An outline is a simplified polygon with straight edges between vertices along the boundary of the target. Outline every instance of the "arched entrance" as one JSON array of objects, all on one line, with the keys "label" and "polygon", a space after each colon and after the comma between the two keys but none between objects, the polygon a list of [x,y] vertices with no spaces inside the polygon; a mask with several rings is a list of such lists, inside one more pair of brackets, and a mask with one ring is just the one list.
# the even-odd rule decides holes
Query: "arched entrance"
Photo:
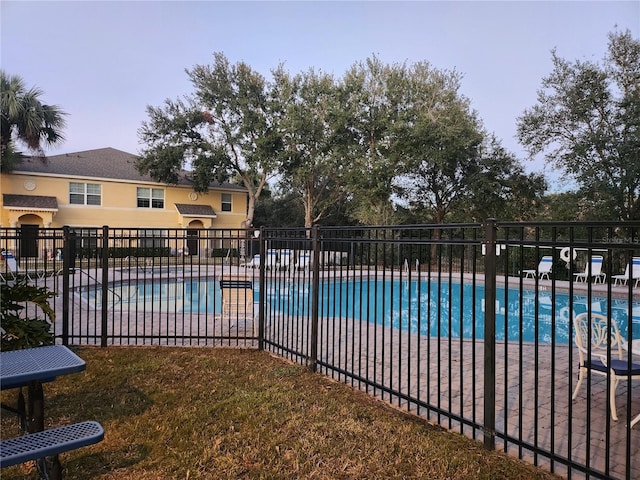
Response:
[{"label": "arched entrance", "polygon": [[205,228],[203,224],[200,220],[194,220],[189,223],[186,234],[187,238],[187,244],[188,254],[193,256],[198,255],[199,247],[199,229]]},{"label": "arched entrance", "polygon": [[44,227],[44,221],[42,217],[36,214],[30,214],[32,213],[23,215],[18,218],[18,226],[27,225],[35,225],[39,227]]},{"label": "arched entrance", "polygon": [[18,222],[18,226],[20,230],[19,236],[18,255],[21,258],[37,258],[39,255],[39,230],[43,225],[43,220],[40,216],[33,214],[26,214],[19,217]]}]

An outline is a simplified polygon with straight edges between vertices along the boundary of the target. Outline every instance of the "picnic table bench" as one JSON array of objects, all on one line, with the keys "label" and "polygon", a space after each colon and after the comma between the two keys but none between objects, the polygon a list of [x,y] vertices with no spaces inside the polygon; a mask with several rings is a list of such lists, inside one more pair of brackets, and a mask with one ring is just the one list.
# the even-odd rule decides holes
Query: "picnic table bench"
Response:
[{"label": "picnic table bench", "polygon": [[[86,367],[85,361],[63,345],[52,345],[20,350],[0,352],[0,390],[20,388],[17,408],[2,404],[2,408],[18,415],[23,431],[28,432],[21,436],[0,440],[0,469],[33,460],[37,460],[40,473],[43,478],[49,478],[49,472],[56,478],[61,478],[61,467],[57,458],[58,454],[100,442],[104,437],[103,427],[95,421],[87,421],[44,430],[44,396],[42,383],[54,381],[58,376],[83,371]],[[28,403],[24,399],[22,387],[28,387]],[[52,464],[48,465],[45,459],[53,456]]]},{"label": "picnic table bench", "polygon": [[97,443],[104,439],[104,428],[96,421],[86,421],[19,436],[6,439],[0,441],[0,469],[45,457],[51,456]]}]

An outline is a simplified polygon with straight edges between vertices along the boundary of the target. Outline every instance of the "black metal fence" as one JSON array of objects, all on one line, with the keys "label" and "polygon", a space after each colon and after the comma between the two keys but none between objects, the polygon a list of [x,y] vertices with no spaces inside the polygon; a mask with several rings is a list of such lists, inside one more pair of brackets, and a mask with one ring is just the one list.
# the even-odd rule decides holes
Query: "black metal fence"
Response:
[{"label": "black metal fence", "polygon": [[[63,343],[110,345],[220,345],[264,348],[375,395],[415,414],[569,478],[640,478],[640,424],[630,427],[640,410],[640,378],[624,377],[617,384],[610,374],[588,376],[574,395],[580,367],[573,321],[578,313],[601,314],[617,324],[627,346],[640,339],[640,289],[633,258],[640,258],[640,223],[508,223],[488,221],[483,225],[473,224],[356,228],[270,229],[252,230],[42,229],[37,232],[3,228],[0,247],[5,253],[0,271],[5,280],[28,275],[30,281],[56,289],[56,334]],[[240,295],[225,298],[220,280],[239,280],[250,287]],[[627,348],[621,360],[640,363],[640,357]],[[538,268],[545,256],[544,266],[552,265],[548,275]],[[614,399],[618,421],[611,420]],[[611,348],[605,362],[618,354]],[[18,269],[11,267],[10,253]]]}]

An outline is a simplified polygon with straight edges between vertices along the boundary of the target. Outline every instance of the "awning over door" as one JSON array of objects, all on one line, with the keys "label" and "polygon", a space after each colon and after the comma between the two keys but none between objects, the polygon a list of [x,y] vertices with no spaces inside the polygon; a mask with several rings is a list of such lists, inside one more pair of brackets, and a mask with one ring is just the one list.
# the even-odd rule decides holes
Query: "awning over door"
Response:
[{"label": "awning over door", "polygon": [[193,219],[198,219],[206,226],[211,227],[215,218],[217,218],[216,213],[210,205],[196,204],[180,204],[176,203],[175,206],[180,218],[179,219],[179,223],[186,228]]},{"label": "awning over door", "polygon": [[24,195],[10,194],[3,194],[3,208],[7,210],[9,214],[9,221],[11,226],[15,227],[19,222],[19,218],[27,214],[32,214],[37,215],[42,218],[44,227],[50,227],[53,220],[53,216],[58,212],[58,206],[56,197],[50,196]]}]

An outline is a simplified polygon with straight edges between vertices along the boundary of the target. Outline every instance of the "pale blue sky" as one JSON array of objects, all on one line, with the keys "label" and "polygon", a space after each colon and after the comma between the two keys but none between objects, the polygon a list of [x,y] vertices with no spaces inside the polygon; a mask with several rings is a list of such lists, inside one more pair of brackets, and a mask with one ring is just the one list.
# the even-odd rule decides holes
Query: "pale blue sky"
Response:
[{"label": "pale blue sky", "polygon": [[[640,1],[520,2],[516,1],[312,2],[121,1],[99,2],[19,1],[4,0],[0,3],[1,25],[1,67],[6,73],[20,75],[29,86],[37,85],[44,91],[43,102],[60,105],[69,115],[65,143],[47,154],[66,153],[110,146],[133,153],[139,152],[137,129],[146,118],[145,107],[193,92],[184,70],[198,64],[211,64],[213,52],[222,51],[232,63],[244,61],[268,77],[270,70],[282,62],[292,74],[313,67],[340,76],[353,64],[375,54],[385,63],[427,61],[439,69],[455,69],[464,75],[461,92],[468,97],[488,130],[495,133],[505,147],[524,160],[525,154],[515,138],[517,117],[534,103],[542,77],[551,72],[551,49],[567,60],[601,60],[606,52],[608,32],[629,29],[635,38],[640,37]],[[524,162],[529,171],[543,171],[543,161]]]}]

